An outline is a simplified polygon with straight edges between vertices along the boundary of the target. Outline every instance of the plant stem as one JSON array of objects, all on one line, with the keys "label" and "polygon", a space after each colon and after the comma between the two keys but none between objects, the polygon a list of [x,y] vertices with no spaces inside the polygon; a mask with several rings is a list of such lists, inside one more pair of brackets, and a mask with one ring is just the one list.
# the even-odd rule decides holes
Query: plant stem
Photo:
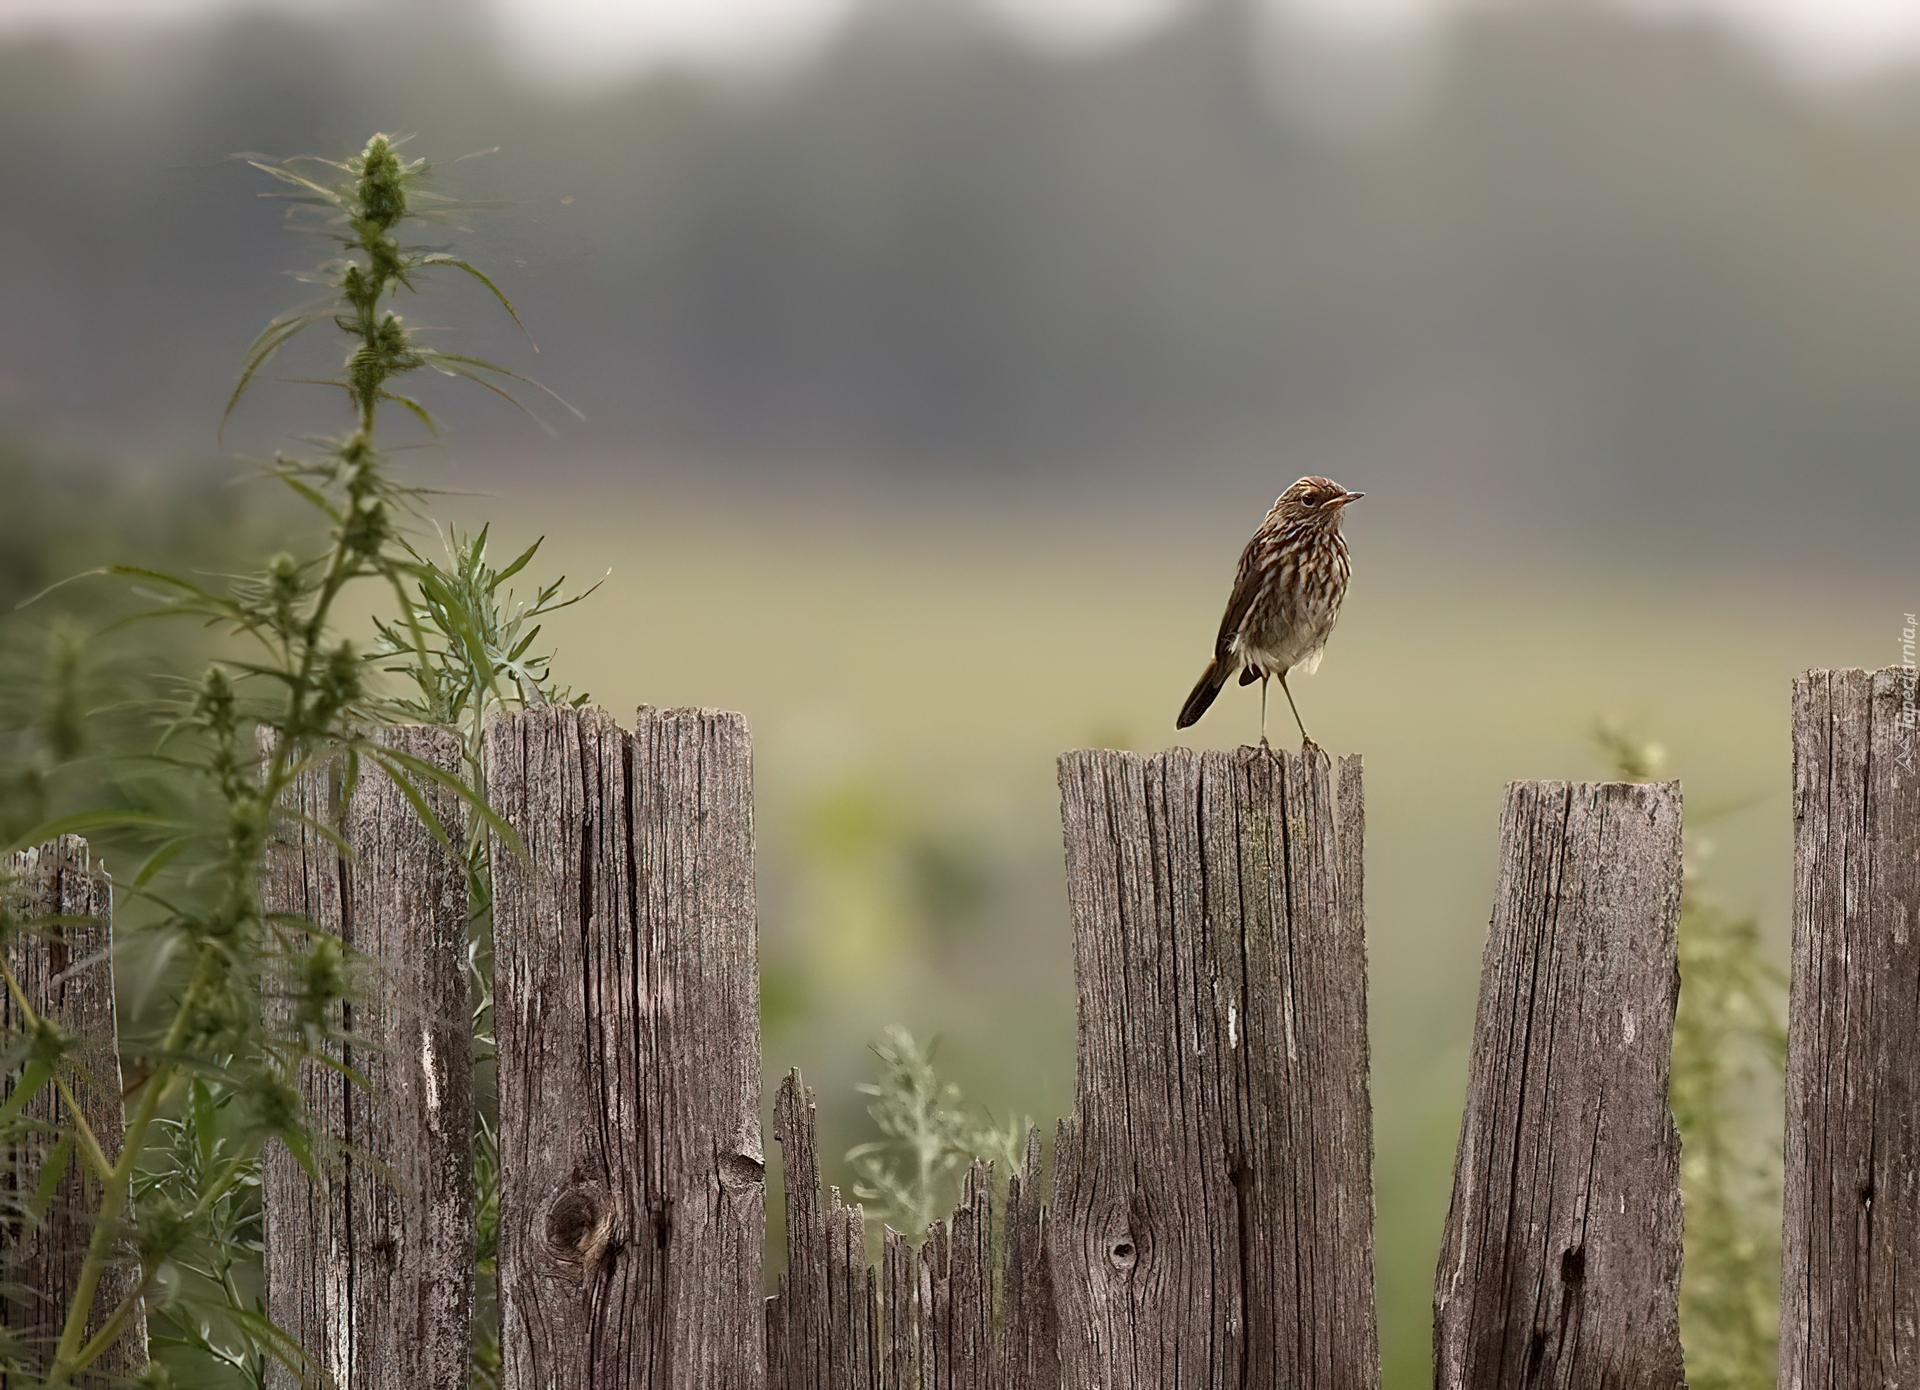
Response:
[{"label": "plant stem", "polygon": [[[106,1349],[84,1343],[86,1325],[130,1194],[132,1176],[161,1103],[179,1074],[174,1056],[186,1042],[203,992],[218,965],[212,949],[203,946],[193,977],[159,1050],[162,1058],[141,1088],[141,1100],[123,1135],[122,1150],[107,1179],[88,1247],[47,1382],[47,1390],[59,1390]],[[290,683],[286,729],[302,728],[313,666],[333,601],[350,577],[351,556],[344,539],[336,541],[312,617],[306,626],[298,678]],[[262,803],[270,816],[288,785],[294,739],[277,738],[264,781]],[[251,877],[251,864],[229,863],[237,877]],[[364,425],[361,439],[371,445]]]}]

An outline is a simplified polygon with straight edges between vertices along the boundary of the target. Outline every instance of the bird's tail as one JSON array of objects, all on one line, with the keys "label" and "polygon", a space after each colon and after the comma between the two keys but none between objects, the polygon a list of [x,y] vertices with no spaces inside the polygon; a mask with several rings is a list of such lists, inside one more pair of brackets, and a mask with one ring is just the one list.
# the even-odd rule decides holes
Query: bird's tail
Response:
[{"label": "bird's tail", "polygon": [[1234,672],[1237,662],[1217,658],[1210,663],[1184,704],[1176,722],[1176,729],[1184,729],[1196,723],[1209,708]]}]

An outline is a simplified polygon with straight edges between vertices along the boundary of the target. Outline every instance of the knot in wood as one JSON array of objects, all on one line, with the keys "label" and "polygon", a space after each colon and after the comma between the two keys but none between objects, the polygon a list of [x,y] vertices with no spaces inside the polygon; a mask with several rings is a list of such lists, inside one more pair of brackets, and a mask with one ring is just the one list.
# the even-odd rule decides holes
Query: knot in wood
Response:
[{"label": "knot in wood", "polygon": [[1570,1289],[1577,1288],[1584,1283],[1586,1274],[1586,1259],[1584,1247],[1580,1245],[1573,1245],[1563,1252],[1561,1263],[1561,1284]]},{"label": "knot in wood", "polygon": [[1125,1224],[1121,1224],[1108,1232],[1105,1243],[1105,1256],[1110,1267],[1117,1275],[1128,1276],[1138,1263],[1140,1258],[1140,1243],[1131,1229]]},{"label": "knot in wood", "polygon": [[742,1152],[721,1153],[717,1164],[719,1180],[722,1190],[729,1192],[739,1192],[759,1184],[764,1176],[764,1162],[757,1156]]},{"label": "knot in wood", "polygon": [[618,1244],[617,1209],[610,1193],[598,1182],[577,1182],[562,1189],[547,1207],[545,1218],[546,1249],[560,1274],[584,1283],[605,1255]]}]

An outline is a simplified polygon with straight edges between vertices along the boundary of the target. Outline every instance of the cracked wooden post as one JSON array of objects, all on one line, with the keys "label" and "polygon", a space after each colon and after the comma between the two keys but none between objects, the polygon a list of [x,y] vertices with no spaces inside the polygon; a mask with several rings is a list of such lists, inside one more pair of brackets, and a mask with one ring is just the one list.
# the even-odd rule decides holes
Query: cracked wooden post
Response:
[{"label": "cracked wooden post", "polygon": [[1024,1164],[1010,1179],[1005,1239],[995,1250],[991,1164],[977,1159],[964,1174],[951,1218],[933,1221],[918,1252],[898,1230],[883,1227],[881,1269],[867,1266],[864,1209],[844,1203],[837,1187],[821,1192],[813,1095],[795,1070],[782,1082],[775,1103],[775,1134],[782,1148],[788,1265],[767,1308],[769,1390],[1060,1390],[1053,1344],[1053,1311],[1042,1235],[1045,1219],[1038,1195],[1040,1149],[1038,1130],[1030,1132]]},{"label": "cracked wooden post", "polygon": [[1041,1204],[1041,1140],[1038,1128],[1029,1131],[1022,1168],[1010,1178],[1001,1267],[1002,1305],[995,1352],[995,1390],[1059,1390],[1058,1342],[1050,1268],[1044,1235],[1047,1216]]},{"label": "cracked wooden post", "polygon": [[759,1106],[760,1063],[750,740],[741,716],[708,710],[641,710],[632,735],[602,711],[547,707],[496,720],[487,730],[486,752],[491,803],[524,841],[524,857],[496,847],[493,863],[501,1170],[499,1268],[504,1386],[509,1390],[586,1386],[601,1390],[761,1390],[766,1376],[762,1267],[765,1222]]},{"label": "cracked wooden post", "polygon": [[[301,1083],[318,1131],[345,1144],[341,1167],[316,1186],[282,1144],[267,1146],[262,1176],[268,1311],[341,1390],[453,1390],[466,1384],[470,1351],[474,1252],[472,1165],[474,1114],[470,991],[464,967],[468,900],[464,864],[422,824],[412,802],[375,765],[363,763],[362,777],[342,818],[330,769],[299,778],[287,794],[295,809],[323,826],[337,823],[353,859],[312,826],[288,821],[265,865],[261,887],[266,910],[303,917],[373,961],[373,969],[346,1008],[345,1031],[357,1040],[336,1050],[337,1059],[366,1078],[364,1088],[331,1068],[311,1067]],[[381,732],[387,746],[456,774],[461,770],[461,741],[446,731],[411,725]],[[462,844],[466,811],[449,791],[427,787],[427,798],[453,845]],[[298,1378],[275,1364],[272,1383],[291,1388]],[[290,1007],[269,996],[267,1008]]]},{"label": "cracked wooden post", "polygon": [[1786,1087],[1783,1255],[1778,1384],[1785,1390],[1830,1386],[1890,1386],[1920,1383],[1920,1280],[1915,1279],[1915,1252],[1920,1249],[1920,743],[1912,668],[1810,671],[1795,680],[1793,696],[1795,871],[1790,1018]]},{"label": "cracked wooden post", "polygon": [[1571,1390],[1683,1390],[1677,1304],[1682,1248],[1678,1136],[1666,1101],[1677,982],[1676,948],[1681,889],[1681,798],[1678,784],[1515,782],[1508,787],[1502,816],[1499,880],[1486,946],[1466,1103],[1437,1274],[1434,1331],[1436,1386],[1443,1390],[1546,1384]]},{"label": "cracked wooden post", "polygon": [[[114,991],[111,891],[107,873],[91,864],[86,840],[69,835],[10,856],[3,875],[7,912],[22,929],[6,937],[8,963],[21,990],[36,1010],[78,1039],[66,1079],[109,1160],[119,1158],[124,1124]],[[0,1323],[29,1349],[44,1348],[49,1355],[59,1336],[92,1234],[91,1217],[98,1205],[101,1184],[85,1172],[79,1154],[66,1152],[65,1170],[41,1223],[22,1249],[10,1222],[0,1229],[0,1257],[5,1259],[6,1298],[0,1304]],[[133,1376],[148,1364],[145,1311],[136,1309],[122,1338],[93,1365],[96,1374]],[[87,1330],[96,1333],[137,1282],[137,1258],[129,1248],[102,1279]],[[51,1125],[65,1118],[51,1085],[24,1106],[25,1116]],[[0,1026],[12,1033],[22,1028],[25,1019],[10,991],[0,989]],[[27,1183],[29,1198],[42,1173],[37,1167],[9,1176],[9,1185]],[[11,1093],[17,1077],[7,1076],[0,1096]]]},{"label": "cracked wooden post", "polygon": [[821,1193],[813,1092],[792,1069],[778,1090],[775,1105],[775,1135],[781,1146],[784,1183],[787,1267],[769,1301],[769,1364],[780,1369],[770,1380],[770,1390],[875,1390],[885,1358],[875,1341],[877,1292],[874,1273],[866,1264],[864,1208],[844,1203],[837,1186]]},{"label": "cracked wooden post", "polygon": [[1059,762],[1079,1001],[1078,1083],[1074,1117],[1060,1126],[1047,1239],[1063,1384],[1071,1390],[1155,1390],[1178,1383],[1220,1390],[1373,1390],[1379,1378],[1374,1299],[1362,860],[1364,814],[1360,759],[1241,750],[1232,753],[1072,751]]}]

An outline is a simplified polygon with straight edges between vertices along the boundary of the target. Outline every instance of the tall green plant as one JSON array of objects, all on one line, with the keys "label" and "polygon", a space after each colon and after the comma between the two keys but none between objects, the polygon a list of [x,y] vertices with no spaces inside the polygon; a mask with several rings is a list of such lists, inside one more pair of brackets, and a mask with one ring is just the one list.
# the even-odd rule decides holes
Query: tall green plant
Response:
[{"label": "tall green plant", "polygon": [[[1685,1216],[1681,1325],[1689,1383],[1697,1390],[1770,1390],[1776,1375],[1781,1163],[1778,1132],[1757,1122],[1755,1096],[1772,1096],[1784,1071],[1786,1035],[1780,1009],[1785,979],[1763,953],[1756,917],[1734,911],[1703,883],[1702,865],[1712,849],[1689,816],[1678,945],[1681,988],[1675,1022],[1669,1100],[1682,1140],[1681,1174]],[[1661,774],[1666,759],[1661,747],[1603,723],[1595,736],[1619,777],[1647,781]]]},{"label": "tall green plant", "polygon": [[[62,1136],[100,1185],[90,1244],[55,1346],[35,1369],[47,1387],[67,1386],[96,1363],[143,1301],[181,1328],[218,1316],[308,1381],[316,1375],[309,1358],[256,1307],[243,1307],[231,1280],[205,1310],[192,1306],[232,1263],[220,1263],[238,1197],[256,1179],[260,1148],[275,1137],[318,1179],[327,1138],[303,1110],[298,1074],[309,1062],[329,1065],[352,972],[343,946],[303,919],[264,911],[259,888],[263,860],[292,813],[284,797],[296,778],[326,772],[348,792],[369,762],[388,775],[439,835],[425,792],[435,782],[466,798],[476,820],[506,833],[465,780],[375,742],[372,731],[404,708],[379,695],[376,674],[393,652],[365,652],[336,630],[344,596],[365,583],[392,596],[422,688],[432,678],[433,647],[416,596],[433,578],[403,534],[420,495],[394,480],[375,438],[380,406],[394,403],[431,426],[425,406],[395,387],[424,366],[506,393],[511,371],[421,344],[389,302],[440,267],[471,275],[514,311],[485,274],[450,252],[402,244],[397,229],[426,212],[459,209],[421,188],[427,169],[379,134],[347,162],[257,163],[284,185],[299,210],[319,213],[339,253],[319,268],[324,298],[273,321],[248,352],[229,410],[280,348],[307,328],[333,323],[349,340],[343,367],[326,382],[346,393],[354,427],[309,457],[277,456],[265,470],[315,510],[326,526],[326,546],[304,559],[282,553],[261,572],[211,584],[137,567],[114,566],[154,602],[150,615],[182,617],[213,627],[233,645],[164,711],[162,739],[148,760],[192,784],[206,813],[98,811],[36,827],[16,842],[113,829],[150,834],[153,852],[121,888],[153,906],[150,940],[176,1005],[158,1036],[128,1046],[127,1126],[119,1155],[106,1155],[67,1085],[72,1041],[36,1013],[8,969],[5,978],[25,1025],[11,1052],[20,1068],[0,1124],[16,1155],[46,1150],[47,1135],[28,1133],[21,1108],[49,1086],[59,1093]],[[131,1254],[140,1275],[95,1334],[87,1333],[105,1269]],[[170,1269],[213,1278],[171,1279]],[[150,1145],[171,1155],[149,1163]]]}]

